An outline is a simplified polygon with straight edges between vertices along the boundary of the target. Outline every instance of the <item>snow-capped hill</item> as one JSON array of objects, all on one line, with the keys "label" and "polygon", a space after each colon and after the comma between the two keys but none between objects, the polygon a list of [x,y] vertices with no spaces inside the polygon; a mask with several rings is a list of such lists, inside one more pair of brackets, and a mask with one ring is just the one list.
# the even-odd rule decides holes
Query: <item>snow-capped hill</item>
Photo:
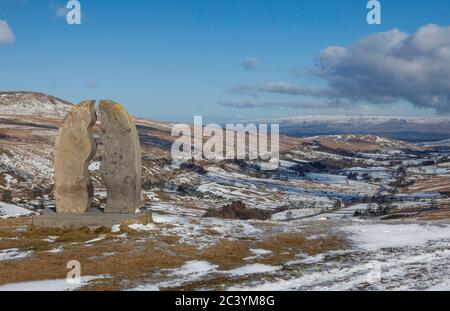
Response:
[{"label": "snow-capped hill", "polygon": [[422,146],[431,147],[446,147],[450,146],[450,139],[444,139],[446,140],[442,140],[433,142],[427,142],[419,144]]},{"label": "snow-capped hill", "polygon": [[288,135],[303,137],[318,135],[351,134],[369,134],[416,142],[423,141],[434,141],[450,138],[450,118],[445,116],[441,117],[412,117],[390,116],[351,116],[317,115],[307,115],[295,117],[271,120],[270,122],[279,123],[281,132]]},{"label": "snow-capped hill", "polygon": [[384,150],[407,149],[417,149],[416,146],[399,140],[382,137],[375,135],[341,135],[340,138],[338,134],[338,136],[330,136],[333,137],[337,137],[335,141],[354,145],[361,144],[365,144],[370,145],[380,150]]},{"label": "snow-capped hill", "polygon": [[394,122],[423,124],[434,123],[446,123],[450,122],[450,117],[412,117],[390,116],[356,116],[334,115],[307,115],[303,116],[297,116],[286,118],[280,118],[273,121],[278,121],[281,123],[322,123],[351,124],[377,124],[384,123],[389,121]]},{"label": "snow-capped hill", "polygon": [[41,93],[31,92],[0,92],[0,115],[34,116],[45,115],[43,116],[59,117],[64,116],[71,107],[70,103],[61,99]]},{"label": "snow-capped hill", "polygon": [[422,150],[426,148],[402,141],[383,137],[375,135],[357,135],[350,134],[346,135],[332,135],[316,136],[305,138],[304,140],[309,142],[315,146],[321,148],[325,148],[329,150],[337,150],[355,152],[368,152],[377,151],[394,152],[402,150]]}]

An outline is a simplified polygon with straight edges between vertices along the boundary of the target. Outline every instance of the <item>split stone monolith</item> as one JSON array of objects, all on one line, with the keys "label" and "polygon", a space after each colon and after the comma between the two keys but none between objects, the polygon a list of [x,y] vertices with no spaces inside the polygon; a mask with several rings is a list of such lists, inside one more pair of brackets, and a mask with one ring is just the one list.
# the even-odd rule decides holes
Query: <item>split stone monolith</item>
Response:
[{"label": "split stone monolith", "polygon": [[95,106],[95,101],[84,101],[74,107],[72,111],[66,116],[57,136],[55,144],[54,167],[54,178],[55,186],[56,208],[58,213],[83,213],[87,212],[91,205],[93,197],[93,190],[88,167],[89,163],[94,156],[96,151],[96,144],[93,137],[92,128],[96,121]]},{"label": "split stone monolith", "polygon": [[104,148],[100,168],[102,178],[108,192],[105,213],[130,214],[134,213],[140,206],[141,182],[141,149],[137,130],[134,121],[128,113],[120,104],[107,100],[101,100],[99,106],[101,124],[100,137]]}]

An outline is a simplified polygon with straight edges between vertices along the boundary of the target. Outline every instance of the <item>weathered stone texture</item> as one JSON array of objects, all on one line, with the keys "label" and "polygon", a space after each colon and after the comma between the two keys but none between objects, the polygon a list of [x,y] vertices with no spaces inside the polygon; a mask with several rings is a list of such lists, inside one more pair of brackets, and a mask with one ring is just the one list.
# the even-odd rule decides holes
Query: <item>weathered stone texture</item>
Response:
[{"label": "weathered stone texture", "polygon": [[55,173],[54,178],[55,186],[56,206],[58,213],[84,213],[90,208],[93,197],[93,189],[88,168],[89,163],[95,154],[96,150],[96,144],[92,132],[92,126],[96,123],[95,105],[95,101],[84,101],[74,107],[72,111],[66,117],[61,127],[57,136],[55,145],[54,168]]},{"label": "weathered stone texture", "polygon": [[107,205],[106,203],[105,213],[134,213],[140,206],[141,182],[141,150],[138,135],[134,121],[125,109],[120,105],[108,100],[101,100],[99,107],[101,126],[100,137],[104,147],[100,169],[104,183],[108,190]]}]

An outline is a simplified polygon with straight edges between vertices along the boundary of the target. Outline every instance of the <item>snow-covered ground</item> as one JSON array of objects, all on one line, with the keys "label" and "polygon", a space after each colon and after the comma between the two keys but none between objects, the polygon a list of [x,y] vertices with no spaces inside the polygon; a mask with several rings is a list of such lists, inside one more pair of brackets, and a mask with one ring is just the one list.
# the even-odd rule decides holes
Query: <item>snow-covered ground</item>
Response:
[{"label": "snow-covered ground", "polygon": [[32,255],[32,251],[22,251],[19,249],[13,248],[15,249],[8,249],[0,250],[0,263],[1,261],[14,260],[21,259],[30,257]]},{"label": "snow-covered ground", "polygon": [[343,230],[351,233],[350,238],[353,242],[353,248],[344,251],[327,253],[314,257],[288,262],[289,270],[277,272],[277,277],[266,277],[258,281],[251,281],[229,287],[230,290],[259,290],[263,291],[280,290],[433,290],[449,290],[450,270],[450,225],[404,224],[379,224],[363,223],[346,226]]},{"label": "snow-covered ground", "polygon": [[79,282],[70,282],[66,279],[50,280],[46,280],[27,282],[17,283],[4,285],[0,285],[0,291],[11,291],[9,292],[18,291],[41,291],[45,292],[52,291],[73,291],[78,290],[82,287],[88,285],[90,281],[101,279],[106,277],[104,276],[84,276],[80,278]]},{"label": "snow-covered ground", "polygon": [[351,233],[350,239],[359,247],[369,251],[388,248],[394,248],[424,246],[428,243],[445,240],[450,240],[450,225],[440,225],[400,224],[358,224],[350,226],[344,228],[344,230]]},{"label": "snow-covered ground", "polygon": [[0,202],[0,219],[4,219],[17,217],[35,215],[36,213],[27,209],[18,206]]}]

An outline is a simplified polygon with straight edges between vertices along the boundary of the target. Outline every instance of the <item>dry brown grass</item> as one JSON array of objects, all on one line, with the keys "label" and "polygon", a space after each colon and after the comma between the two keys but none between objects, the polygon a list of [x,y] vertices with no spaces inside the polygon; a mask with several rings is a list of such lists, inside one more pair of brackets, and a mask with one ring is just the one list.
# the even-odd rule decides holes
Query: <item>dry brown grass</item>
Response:
[{"label": "dry brown grass", "polygon": [[[345,248],[349,246],[343,235],[337,234],[316,239],[308,240],[305,234],[301,233],[280,233],[261,241],[223,241],[214,247],[209,249],[200,255],[200,260],[205,260],[218,265],[221,270],[229,270],[247,264],[256,262],[276,266],[281,265],[287,261],[293,259],[300,253],[305,253],[310,255],[314,255],[326,252]],[[200,289],[222,289],[232,285],[241,283],[253,279],[253,275],[236,277],[222,276],[221,275],[189,283],[181,286],[169,288],[165,288],[162,290],[181,290],[186,291]],[[251,255],[249,248],[262,248],[273,252],[265,257],[246,261],[243,259]]]},{"label": "dry brown grass", "polygon": [[36,141],[41,139],[42,138],[36,135],[35,135],[31,129],[22,129],[14,128],[16,129],[6,128],[1,128],[0,131],[0,137],[3,137],[3,139],[16,140],[36,140]]},{"label": "dry brown grass", "polygon": [[235,241],[227,240],[222,240],[216,245],[211,247],[200,253],[199,258],[210,262],[219,266],[219,268],[224,270],[231,269],[241,266],[244,262],[244,258],[250,255],[250,241],[243,241],[239,240]]},{"label": "dry brown grass", "polygon": [[430,221],[449,220],[450,218],[450,209],[447,209],[443,210],[438,210],[425,213],[415,217],[412,219],[417,220]]},{"label": "dry brown grass", "polygon": [[[179,252],[174,256],[164,247],[166,243],[177,244],[179,239],[168,236],[163,236],[154,241],[142,242],[138,240],[139,234],[134,235],[134,239],[129,237],[126,241],[113,234],[108,234],[106,239],[90,244],[82,243],[96,237],[103,231],[72,230],[69,232],[50,229],[46,230],[28,231],[25,235],[30,236],[29,240],[23,237],[18,240],[11,240],[8,248],[26,248],[34,250],[33,257],[23,260],[5,261],[0,264],[0,284],[12,283],[37,280],[65,278],[67,272],[66,265],[69,260],[80,260],[83,275],[111,275],[111,279],[106,279],[95,283],[92,289],[120,289],[122,280],[139,280],[147,274],[159,269],[174,268],[183,264],[186,260],[184,254]],[[49,235],[60,236],[55,243],[40,242],[42,237]],[[55,247],[64,247],[64,252],[53,254],[45,251]],[[195,253],[194,249],[186,248],[187,259]],[[102,254],[114,252],[113,256],[106,256]]]},{"label": "dry brown grass", "polygon": [[331,234],[326,236],[308,240],[306,235],[302,233],[282,233],[274,236],[265,241],[256,242],[256,247],[272,251],[272,254],[266,258],[258,261],[268,264],[278,265],[295,258],[298,254],[303,253],[310,255],[316,255],[322,253],[346,248],[349,246],[343,234]]},{"label": "dry brown grass", "polygon": [[[131,243],[127,244],[110,242],[106,241],[89,247],[85,245],[70,245],[64,247],[64,252],[55,254],[51,254],[42,252],[37,253],[33,258],[26,260],[19,260],[3,262],[0,272],[0,284],[47,279],[56,279],[65,278],[67,272],[66,265],[70,260],[77,260],[81,263],[82,275],[111,275],[111,279],[104,283],[109,287],[119,289],[121,280],[137,280],[156,269],[174,268],[179,266],[185,261],[182,256],[175,256],[169,259],[166,252],[157,248],[156,242],[151,242],[138,245]],[[108,252],[114,252],[114,255],[105,257],[101,255]]]},{"label": "dry brown grass", "polygon": [[422,176],[414,176],[415,183],[411,186],[404,190],[403,191],[407,193],[422,192],[437,192],[450,193],[450,179],[446,176],[420,175]]}]

